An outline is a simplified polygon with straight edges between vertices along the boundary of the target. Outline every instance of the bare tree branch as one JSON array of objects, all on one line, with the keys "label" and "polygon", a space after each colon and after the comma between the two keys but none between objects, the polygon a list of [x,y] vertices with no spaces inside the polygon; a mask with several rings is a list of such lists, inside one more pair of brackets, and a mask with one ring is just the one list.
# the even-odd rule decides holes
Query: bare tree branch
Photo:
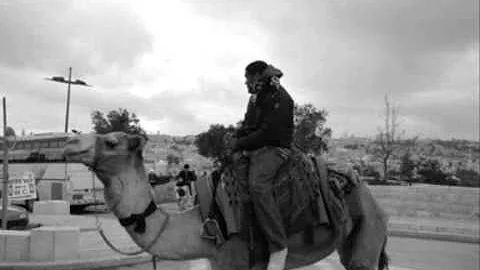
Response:
[{"label": "bare tree branch", "polygon": [[384,101],[385,103],[384,121],[384,125],[383,129],[380,128],[375,141],[377,148],[376,154],[382,161],[384,174],[383,178],[385,182],[388,179],[389,165],[391,159],[399,146],[400,137],[397,133],[400,126],[398,120],[398,116],[399,108],[391,105],[388,95],[385,95]]}]

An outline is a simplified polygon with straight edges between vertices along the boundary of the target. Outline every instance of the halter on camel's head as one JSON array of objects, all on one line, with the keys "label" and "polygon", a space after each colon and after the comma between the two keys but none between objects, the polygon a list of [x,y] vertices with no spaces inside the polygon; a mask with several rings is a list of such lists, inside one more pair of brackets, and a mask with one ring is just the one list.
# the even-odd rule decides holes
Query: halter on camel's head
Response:
[{"label": "halter on camel's head", "polygon": [[94,171],[99,179],[105,185],[105,199],[110,209],[120,218],[128,217],[132,214],[144,209],[146,206],[141,198],[145,196],[146,192],[150,192],[147,177],[143,163],[142,150],[146,142],[146,137],[139,135],[133,135],[122,132],[113,132],[106,134],[88,134],[75,136],[68,140],[65,146],[65,157],[70,161],[75,161],[83,163]]}]

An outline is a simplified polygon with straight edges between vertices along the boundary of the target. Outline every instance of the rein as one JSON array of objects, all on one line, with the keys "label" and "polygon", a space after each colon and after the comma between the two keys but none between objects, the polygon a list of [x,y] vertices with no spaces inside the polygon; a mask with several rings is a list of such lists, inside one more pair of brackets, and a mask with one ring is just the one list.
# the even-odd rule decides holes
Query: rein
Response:
[{"label": "rein", "polygon": [[146,225],[145,218],[147,217],[156,211],[157,207],[153,200],[152,200],[145,211],[143,213],[139,214],[133,214],[126,218],[120,218],[119,221],[122,226],[125,227],[135,224],[136,225],[134,229],[135,232],[140,234],[144,233],[146,229]]},{"label": "rein", "polygon": [[134,255],[138,255],[144,252],[148,252],[149,249],[153,247],[153,246],[158,240],[162,233],[164,232],[169,221],[170,215],[162,210],[161,208],[157,208],[157,210],[161,211],[162,213],[166,214],[166,217],[162,224],[160,229],[153,240],[146,246],[141,248],[137,251],[132,252],[128,252],[122,251],[115,247],[108,239],[102,229],[101,226],[98,216],[96,216],[97,226],[100,235],[107,245],[113,250],[123,255],[128,255],[132,256]]},{"label": "rein", "polygon": [[[95,214],[96,226],[99,233],[101,237],[107,245],[114,251],[123,255],[127,255],[131,256],[138,255],[144,252],[148,252],[158,240],[167,227],[170,217],[170,215],[159,207],[157,207],[153,200],[152,200],[145,211],[141,214],[133,214],[126,218],[119,219],[120,224],[124,227],[135,224],[134,231],[138,233],[144,233],[146,229],[145,218],[152,214],[158,210],[166,216],[161,226],[159,231],[156,235],[154,239],[149,244],[144,247],[141,247],[138,251],[130,252],[123,251],[114,246],[110,240],[108,239],[103,230],[101,224],[98,214]],[[93,201],[95,202],[97,201],[96,197],[95,178],[93,171],[92,172],[92,179]],[[96,145],[94,151],[94,168],[96,167],[98,159],[98,152],[97,154],[98,145]],[[154,265],[154,268],[156,268],[155,261],[155,256],[153,256],[152,261]],[[96,144],[98,144],[98,139],[96,139]]]}]

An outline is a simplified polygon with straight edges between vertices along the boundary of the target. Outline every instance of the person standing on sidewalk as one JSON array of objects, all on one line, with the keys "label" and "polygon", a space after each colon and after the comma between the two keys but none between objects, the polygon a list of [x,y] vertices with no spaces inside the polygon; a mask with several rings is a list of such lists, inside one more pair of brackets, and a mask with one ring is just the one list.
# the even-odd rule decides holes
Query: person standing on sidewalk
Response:
[{"label": "person standing on sidewalk", "polygon": [[282,218],[273,194],[273,185],[277,171],[285,162],[290,154],[290,149],[293,138],[294,126],[294,102],[290,95],[280,84],[279,80],[284,74],[278,69],[262,61],[256,61],[247,65],[245,74],[246,85],[251,96],[245,117],[235,139],[231,143],[234,152],[247,151],[250,158],[248,177],[248,184],[255,214],[261,228],[267,240],[270,254],[267,270],[279,270],[284,269],[288,251],[287,246],[288,240]]},{"label": "person standing on sidewalk", "polygon": [[185,164],[183,170],[179,172],[179,173],[176,177],[176,179],[180,179],[180,180],[177,184],[177,186],[181,187],[183,186],[187,186],[189,193],[190,196],[193,196],[192,187],[192,182],[196,181],[197,178],[195,172],[191,170],[189,164]]}]

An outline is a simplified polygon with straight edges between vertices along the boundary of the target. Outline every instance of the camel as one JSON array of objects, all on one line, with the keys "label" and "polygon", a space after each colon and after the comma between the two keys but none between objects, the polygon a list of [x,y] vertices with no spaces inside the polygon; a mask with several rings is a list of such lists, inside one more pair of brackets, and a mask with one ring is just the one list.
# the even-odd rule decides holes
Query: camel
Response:
[{"label": "camel", "polygon": [[[143,162],[142,151],[146,141],[144,137],[120,132],[114,132],[106,134],[83,134],[70,138],[65,146],[64,154],[68,160],[83,163],[94,171],[104,186],[106,204],[139,247],[148,248],[148,252],[160,259],[171,260],[186,260],[208,258],[212,269],[217,270],[236,270],[249,269],[248,245],[241,237],[233,236],[218,247],[214,241],[202,238],[200,232],[202,224],[199,208],[177,213],[168,213],[153,203],[153,190],[149,183]],[[361,270],[388,269],[388,258],[385,251],[387,223],[387,217],[369,191],[367,185],[361,184],[346,196],[345,201],[350,210],[348,218],[352,224],[339,229],[342,233],[335,233],[331,227],[320,226],[314,229],[313,244],[305,244],[303,232],[289,236],[289,252],[285,269],[292,269],[313,264],[328,256],[336,250],[344,267],[348,270]],[[252,269],[266,269],[266,263],[256,263]]]}]

